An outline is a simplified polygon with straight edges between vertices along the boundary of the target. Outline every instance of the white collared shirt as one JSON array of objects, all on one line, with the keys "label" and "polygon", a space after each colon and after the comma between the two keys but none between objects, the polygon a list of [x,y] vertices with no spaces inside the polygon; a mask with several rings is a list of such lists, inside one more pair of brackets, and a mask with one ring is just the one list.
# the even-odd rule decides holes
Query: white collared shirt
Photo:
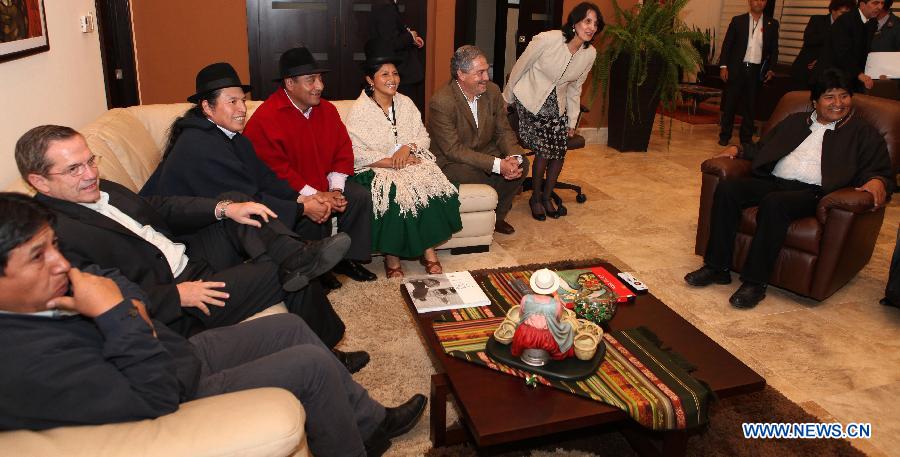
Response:
[{"label": "white collared shirt", "polygon": [[747,48],[743,60],[744,62],[754,64],[760,64],[762,60],[763,34],[763,23],[766,19],[762,14],[758,20],[754,19],[752,14],[748,14],[749,18],[749,34]]},{"label": "white collared shirt", "polygon": [[835,129],[837,121],[827,124],[823,124],[817,121],[817,113],[813,112],[810,118],[812,122],[809,128],[811,133],[796,149],[778,161],[773,170],[772,174],[779,178],[803,182],[808,184],[821,185],[822,178],[821,169],[821,164],[823,141],[826,131]]},{"label": "white collared shirt", "polygon": [[109,194],[101,191],[101,198],[96,203],[78,203],[113,220],[153,245],[163,253],[169,265],[174,277],[179,276],[185,268],[189,260],[185,253],[187,247],[183,244],[173,242],[150,226],[141,224],[109,203]]},{"label": "white collared shirt", "polygon": [[[333,171],[328,173],[327,178],[329,185],[329,190],[339,190],[343,192],[349,175]],[[287,89],[283,89],[288,99],[295,108],[308,120],[314,107],[312,105],[304,111],[294,102],[286,90]],[[309,196],[318,193],[318,190],[306,184],[298,193],[302,196]]]},{"label": "white collared shirt", "polygon": [[[465,93],[459,84],[458,80],[455,80],[456,84],[463,96],[472,114],[476,128],[477,129],[479,127],[478,122],[478,108],[477,104],[479,99],[483,94],[478,94],[470,101]],[[500,170],[501,158],[495,158],[493,162],[492,169],[492,173],[496,174],[500,174]]]},{"label": "white collared shirt", "polygon": [[217,124],[213,121],[211,119],[207,118],[207,119],[218,127],[229,139],[233,139],[233,138],[237,133],[238,132],[233,132]]},{"label": "white collared shirt", "polygon": [[868,22],[869,18],[868,18],[863,14],[862,10],[858,8],[858,13],[864,25],[865,24]]}]

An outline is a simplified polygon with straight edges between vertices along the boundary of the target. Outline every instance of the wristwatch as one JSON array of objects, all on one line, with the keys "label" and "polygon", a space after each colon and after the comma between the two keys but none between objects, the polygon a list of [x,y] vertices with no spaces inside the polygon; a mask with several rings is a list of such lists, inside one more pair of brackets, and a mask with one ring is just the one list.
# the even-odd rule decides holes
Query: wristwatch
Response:
[{"label": "wristwatch", "polygon": [[231,200],[223,200],[218,202],[216,206],[214,214],[217,220],[223,220],[226,216],[226,209],[229,204],[235,203]]}]

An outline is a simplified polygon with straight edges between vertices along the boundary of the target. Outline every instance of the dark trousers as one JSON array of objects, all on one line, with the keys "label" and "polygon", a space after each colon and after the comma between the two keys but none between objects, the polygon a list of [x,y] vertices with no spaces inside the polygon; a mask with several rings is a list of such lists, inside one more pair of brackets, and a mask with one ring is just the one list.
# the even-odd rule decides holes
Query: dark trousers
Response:
[{"label": "dark trousers", "polygon": [[384,407],[369,397],[368,392],[353,380],[350,374],[302,320],[290,314],[278,314],[257,319],[237,325],[203,332],[189,339],[201,361],[200,381],[194,399],[231,392],[263,387],[281,387],[293,393],[302,404],[306,412],[305,426],[310,449],[315,456],[365,456],[363,441],[370,437],[385,416]]},{"label": "dark trousers", "polygon": [[204,329],[233,325],[283,300],[289,311],[303,318],[322,340],[332,348],[343,336],[345,326],[334,310],[318,281],[312,281],[309,286],[295,293],[286,293],[282,288],[278,277],[279,264],[305,246],[299,237],[277,220],[272,220],[260,229],[226,219],[219,223],[211,225],[181,240],[187,245],[188,265],[176,279],[178,283],[198,280],[223,282],[226,286],[221,289],[229,294],[224,307],[208,306],[211,315],[206,315],[196,308],[184,308],[185,316],[170,326],[181,333],[188,335]]},{"label": "dark trousers", "polygon": [[782,246],[791,222],[797,219],[814,215],[821,193],[821,187],[796,181],[783,179],[772,176],[733,179],[720,182],[715,191],[711,219],[710,236],[704,261],[708,266],[729,270],[733,264],[734,244],[743,209],[758,205],[757,226],[745,263],[742,267],[741,280],[763,284],[768,283],[772,268]]},{"label": "dark trousers", "polygon": [[496,221],[504,221],[512,206],[513,199],[520,189],[530,167],[527,157],[523,157],[524,161],[521,165],[524,171],[519,179],[511,180],[506,180],[502,175],[489,173],[466,164],[458,163],[446,164],[442,169],[450,182],[461,184],[486,184],[494,188],[498,195],[498,204],[496,210]]},{"label": "dark trousers", "polygon": [[[345,257],[348,259],[365,263],[371,261],[372,237],[371,223],[373,216],[371,191],[353,181],[348,180],[345,185],[344,196],[347,201],[347,205],[343,213],[334,213],[337,217],[338,231],[345,233],[351,238],[351,245]],[[311,240],[320,240],[331,235],[332,228],[330,220],[322,224],[317,224],[305,217],[300,217],[294,229],[302,239]]]},{"label": "dark trousers", "polygon": [[741,114],[742,118],[739,136],[741,143],[751,143],[754,130],[754,123],[756,99],[761,83],[759,78],[761,66],[757,64],[742,64],[733,70],[729,68],[728,80],[723,94],[720,140],[726,142],[731,139],[733,130],[735,113]]}]

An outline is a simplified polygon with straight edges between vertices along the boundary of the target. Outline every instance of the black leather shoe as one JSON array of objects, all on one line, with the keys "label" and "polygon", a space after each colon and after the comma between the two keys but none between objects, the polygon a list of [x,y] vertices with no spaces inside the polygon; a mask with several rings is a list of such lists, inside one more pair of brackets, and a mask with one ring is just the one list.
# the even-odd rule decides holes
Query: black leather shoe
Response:
[{"label": "black leather shoe", "polygon": [[748,309],[755,307],[759,302],[765,298],[767,285],[763,284],[758,284],[744,281],[737,291],[730,297],[729,301],[735,308]]},{"label": "black leather shoe", "polygon": [[883,297],[879,302],[881,305],[893,307],[898,308],[900,308],[900,304],[899,306],[898,304],[893,302],[886,297]]},{"label": "black leather shoe", "polygon": [[332,351],[336,357],[347,369],[351,373],[355,373],[357,372],[367,365],[370,360],[370,356],[367,352],[363,351],[344,352],[333,348]]},{"label": "black leather shoe", "polygon": [[508,223],[502,220],[498,220],[495,224],[495,232],[508,235],[514,233],[515,229]]},{"label": "black leather shoe", "polygon": [[729,270],[722,270],[706,265],[703,266],[703,267],[687,274],[684,279],[689,285],[700,287],[704,287],[714,283],[723,285],[731,283],[731,276]]},{"label": "black leather shoe", "polygon": [[543,205],[545,210],[545,214],[549,217],[554,219],[558,219],[561,215],[558,209],[558,208],[553,209],[552,211],[550,210],[551,206],[548,199],[542,202]]},{"label": "black leather shoe", "polygon": [[406,433],[413,428],[420,418],[424,410],[427,403],[426,397],[420,394],[416,394],[403,404],[393,408],[385,408],[386,412],[385,418],[375,431],[364,443],[368,457],[377,457],[382,455],[391,445],[390,439]]},{"label": "black leather shoe", "polygon": [[729,145],[729,141],[727,140],[720,139],[717,144],[724,147]]},{"label": "black leather shoe", "polygon": [[319,280],[323,288],[328,292],[341,288],[342,284],[331,272],[326,272],[319,276]]},{"label": "black leather shoe", "polygon": [[368,270],[359,263],[357,262],[345,259],[337,264],[332,270],[333,272],[345,275],[358,282],[373,281],[377,279],[377,275]]},{"label": "black leather shoe", "polygon": [[290,292],[296,291],[306,287],[310,279],[317,277],[333,268],[344,256],[350,246],[350,237],[344,233],[339,233],[331,237],[320,240],[307,242],[304,247],[283,261],[280,266],[280,280],[284,290]]},{"label": "black leather shoe", "polygon": [[366,443],[374,439],[385,439],[389,440],[393,438],[404,434],[411,430],[417,423],[424,411],[428,399],[423,394],[416,394],[404,403],[398,406],[391,408],[385,408],[386,412],[385,418],[381,423],[373,434]]}]

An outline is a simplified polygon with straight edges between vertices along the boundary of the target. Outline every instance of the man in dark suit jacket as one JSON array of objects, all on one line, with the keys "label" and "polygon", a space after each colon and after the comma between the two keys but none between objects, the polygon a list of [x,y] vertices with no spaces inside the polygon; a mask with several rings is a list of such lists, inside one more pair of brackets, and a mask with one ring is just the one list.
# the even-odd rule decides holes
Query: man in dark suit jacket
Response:
[{"label": "man in dark suit jacket", "polygon": [[61,426],[90,425],[150,419],[174,412],[181,402],[259,387],[279,387],[290,391],[303,405],[310,449],[317,456],[380,456],[391,446],[391,439],[409,431],[420,418],[428,400],[419,393],[398,407],[386,408],[369,397],[368,392],[354,380],[299,317],[285,314],[271,315],[240,324],[204,332],[187,339],[148,317],[145,305],[150,302],[140,288],[116,272],[89,265],[83,271],[73,267],[58,250],[51,224],[53,213],[23,194],[0,193],[0,289],[0,363],[4,370],[0,380],[3,402],[0,408],[0,430],[41,430]]},{"label": "man in dark suit jacket", "polygon": [[487,61],[482,51],[475,46],[467,45],[457,49],[451,61],[451,81],[433,95],[430,101],[430,114],[427,129],[432,140],[431,149],[439,165],[452,183],[478,183],[491,185],[498,194],[495,231],[505,234],[513,234],[514,228],[504,220],[512,205],[512,201],[525,177],[523,170],[528,168],[527,160],[522,156],[523,150],[509,124],[504,100],[498,86],[489,80]]},{"label": "man in dark suit jacket", "polygon": [[866,61],[872,37],[875,31],[875,24],[868,22],[879,14],[884,4],[884,0],[859,0],[858,8],[845,14],[837,19],[832,26],[825,43],[820,61],[816,68],[820,71],[830,68],[837,68],[855,81],[855,89],[859,91],[872,88],[873,84],[872,78],[864,73]]},{"label": "man in dark suit jacket", "polygon": [[740,142],[751,142],[754,129],[755,107],[756,96],[761,83],[770,80],[774,75],[771,69],[777,62],[779,22],[762,14],[767,0],[748,0],[750,12],[732,18],[723,41],[719,63],[721,77],[726,84],[723,96],[721,126],[719,137],[719,144],[724,146],[728,144],[733,132],[734,117],[737,110],[742,117],[740,136]]},{"label": "man in dark suit jacket", "polygon": [[812,71],[815,67],[822,51],[831,26],[837,18],[855,8],[855,2],[851,0],[832,0],[829,5],[829,14],[811,16],[804,31],[802,48],[794,60],[791,73],[798,90],[807,90],[811,83]]},{"label": "man in dark suit jacket", "polygon": [[875,209],[882,206],[895,187],[893,169],[884,138],[876,129],[852,111],[852,82],[837,70],[827,70],[819,76],[812,88],[810,98],[815,111],[792,114],[779,123],[758,142],[728,146],[719,156],[752,160],[752,176],[724,181],[717,186],[714,196],[710,234],[703,267],[686,275],[684,279],[688,284],[700,287],[712,284],[729,284],[736,236],[744,208],[758,206],[756,228],[741,275],[742,285],[730,298],[730,303],[737,308],[753,308],[764,298],[768,281],[792,221],[814,215],[819,201],[823,196],[841,188],[850,187],[871,194]]},{"label": "man in dark suit jacket", "polygon": [[[185,335],[204,329],[234,324],[282,300],[292,311],[308,320],[325,343],[334,346],[343,335],[344,326],[329,304],[315,298],[324,296],[321,289],[305,288],[295,301],[285,294],[296,291],[341,259],[349,246],[349,239],[343,235],[315,244],[305,244],[277,220],[268,221],[275,214],[262,204],[194,197],[155,197],[144,199],[119,184],[98,179],[97,158],[91,151],[82,136],[68,127],[41,126],[28,131],[16,144],[16,158],[21,174],[38,192],[37,199],[52,209],[58,216],[55,226],[62,250],[75,265],[96,264],[104,268],[117,268],[130,280],[141,286],[151,299],[147,305],[151,315]],[[234,198],[246,200],[246,195]]]},{"label": "man in dark suit jacket", "polygon": [[424,46],[424,41],[417,32],[404,24],[398,5],[396,0],[379,0],[373,7],[372,13],[369,17],[370,24],[369,39],[378,38],[390,43],[394,50],[395,54],[401,58],[401,62],[397,64],[397,69],[400,75],[400,84],[398,91],[412,99],[420,112],[424,112],[424,95],[421,84],[424,80],[424,71],[417,51]]}]

